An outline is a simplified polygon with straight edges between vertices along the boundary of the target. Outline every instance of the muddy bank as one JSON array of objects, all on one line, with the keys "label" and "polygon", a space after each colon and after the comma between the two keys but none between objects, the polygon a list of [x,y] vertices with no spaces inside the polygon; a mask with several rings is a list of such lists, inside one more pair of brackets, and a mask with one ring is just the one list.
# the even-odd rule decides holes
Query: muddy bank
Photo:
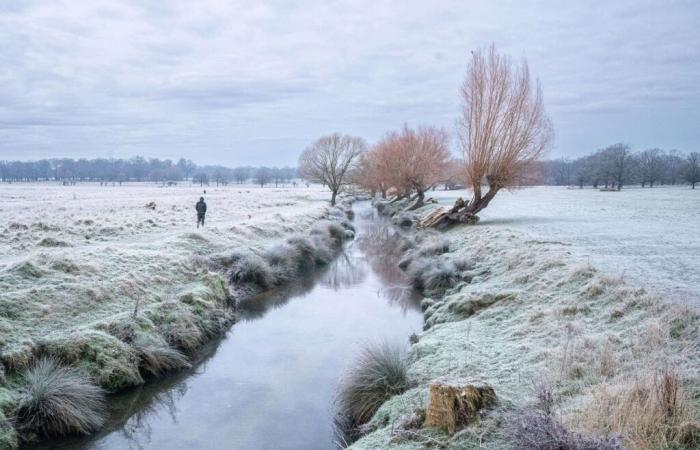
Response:
[{"label": "muddy bank", "polygon": [[[185,286],[174,295],[152,301],[136,301],[130,309],[121,306],[112,316],[77,328],[67,326],[68,332],[61,332],[61,323],[55,323],[56,332],[48,336],[32,340],[25,347],[3,348],[0,359],[0,448],[12,448],[24,441],[34,441],[58,434],[95,432],[102,425],[104,407],[100,399],[91,397],[98,387],[108,394],[143,384],[147,380],[167,376],[170,372],[190,368],[204,345],[222,335],[234,321],[237,305],[246,298],[263,292],[282,289],[295,279],[329,264],[337,254],[343,243],[354,236],[353,227],[347,219],[352,213],[350,201],[337,208],[331,208],[311,222],[309,231],[288,237],[284,242],[266,248],[252,247],[246,252],[231,251],[210,255],[200,254],[180,263],[172,271],[186,273]],[[45,405],[56,405],[67,399],[74,413],[64,420],[54,420],[61,412]],[[13,334],[22,330],[12,329]]]},{"label": "muddy bank", "polygon": [[[698,334],[699,316],[689,307],[668,304],[618,277],[610,277],[572,256],[564,245],[532,239],[525,233],[482,226],[456,227],[442,233],[416,231],[415,245],[407,241],[401,266],[430,298],[423,301],[424,329],[409,351],[409,377],[417,386],[383,404],[365,429],[365,436],[352,445],[353,449],[487,448],[491,449],[530,448],[523,441],[542,442],[543,436],[529,433],[542,428],[558,436],[557,443],[565,448],[586,444],[591,448],[696,448],[700,443],[698,418],[700,391]],[[498,400],[495,405],[483,410],[452,433],[424,426],[430,383],[441,377],[465,381],[478,380],[494,388]],[[411,228],[417,217],[426,215],[436,206],[430,205],[406,214],[400,202],[379,207],[398,226]],[[542,392],[548,400],[542,404]]]}]

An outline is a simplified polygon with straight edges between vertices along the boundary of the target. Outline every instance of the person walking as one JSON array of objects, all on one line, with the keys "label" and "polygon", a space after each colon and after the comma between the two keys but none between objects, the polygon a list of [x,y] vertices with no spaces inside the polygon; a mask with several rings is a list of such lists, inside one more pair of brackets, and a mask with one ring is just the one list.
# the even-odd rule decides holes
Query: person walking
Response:
[{"label": "person walking", "polygon": [[201,223],[202,228],[204,226],[206,210],[207,210],[207,206],[205,202],[203,197],[200,197],[199,201],[196,203],[195,208],[197,212],[197,227],[198,229]]}]

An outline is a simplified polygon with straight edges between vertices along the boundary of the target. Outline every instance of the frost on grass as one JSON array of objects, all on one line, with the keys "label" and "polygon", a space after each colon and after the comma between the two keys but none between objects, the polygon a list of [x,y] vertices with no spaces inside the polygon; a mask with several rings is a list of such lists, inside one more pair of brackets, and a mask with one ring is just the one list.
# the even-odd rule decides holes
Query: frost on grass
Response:
[{"label": "frost on grass", "polygon": [[382,404],[390,398],[407,390],[410,384],[407,374],[407,363],[404,350],[402,346],[385,342],[377,344],[365,346],[357,358],[353,361],[352,365],[342,381],[337,396],[337,423],[344,433],[351,439],[359,434],[359,428],[370,420]]},{"label": "frost on grass", "polygon": [[[223,262],[212,261],[211,256],[232,253],[233,249],[249,250],[257,255],[293,234],[303,234],[306,241],[291,243],[299,257],[295,264],[305,265],[307,240],[314,244],[332,240],[327,232],[315,237],[307,234],[314,223],[329,216],[325,192],[316,188],[245,189],[235,186],[207,189],[206,199],[210,207],[205,228],[197,230],[192,204],[202,195],[199,186],[160,187],[153,184],[127,184],[119,188],[87,184],[65,187],[48,184],[1,184],[0,203],[8,207],[0,210],[0,346],[0,409],[4,414],[13,407],[18,391],[17,379],[44,355],[58,356],[63,364],[77,369],[105,390],[113,391],[144,382],[145,378],[187,367],[191,356],[201,344],[226,329],[233,322],[234,302],[228,288]],[[0,417],[0,449],[15,441],[16,434],[6,415]],[[333,255],[315,251],[314,260],[330,261]],[[336,222],[347,221],[347,212],[338,209]],[[159,206],[154,210],[142,207],[151,201]],[[333,233],[347,232],[342,224]]]},{"label": "frost on grass", "polygon": [[[414,340],[408,354],[408,375],[419,386],[387,401],[368,422],[367,433],[350,448],[379,448],[406,449],[431,447],[513,449],[513,436],[507,437],[506,426],[511,419],[529,422],[528,431],[541,427],[543,434],[523,435],[534,444],[517,448],[552,448],[545,445],[550,436],[562,449],[623,448],[634,450],[697,448],[699,405],[691,396],[700,389],[697,309],[692,307],[668,303],[618,276],[610,276],[575,258],[564,244],[534,239],[517,231],[487,225],[452,229],[439,236],[429,233],[413,245],[406,245],[401,267],[415,278],[449,262],[460,278],[454,286],[438,290],[423,302],[426,330]],[[443,376],[484,380],[498,392],[500,405],[477,423],[451,436],[437,430],[413,428],[397,434],[397,426],[405,418],[426,407],[428,383]],[[557,401],[556,420],[532,409],[531,396],[533,383],[546,381]],[[433,251],[426,251],[423,258],[416,257],[425,243],[440,237],[449,240],[449,252],[441,252],[438,246],[430,245],[436,254],[432,263],[426,263]],[[662,377],[669,370],[675,377]]]},{"label": "frost on grass", "polygon": [[75,368],[65,366],[58,360],[50,358],[40,358],[23,374],[22,383],[13,413],[17,429],[24,435],[38,434],[42,436],[53,436],[77,433],[87,434],[100,428],[104,421],[104,392]]}]

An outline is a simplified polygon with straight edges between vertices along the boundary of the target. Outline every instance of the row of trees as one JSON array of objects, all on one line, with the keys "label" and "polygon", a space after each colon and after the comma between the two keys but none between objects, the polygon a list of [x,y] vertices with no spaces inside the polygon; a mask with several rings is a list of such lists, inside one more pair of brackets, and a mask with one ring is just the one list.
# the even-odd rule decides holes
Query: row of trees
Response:
[{"label": "row of trees", "polygon": [[[499,53],[493,47],[473,53],[461,91],[462,114],[459,120],[458,135],[462,158],[451,160],[448,146],[449,136],[445,131],[433,127],[405,128],[388,134],[368,150],[361,139],[337,134],[320,139],[302,153],[299,162],[300,174],[305,178],[327,184],[332,190],[332,203],[344,184],[355,183],[371,191],[402,198],[411,197],[416,200],[409,208],[417,208],[423,204],[426,191],[440,182],[461,182],[471,187],[472,197],[469,202],[458,201],[453,208],[439,220],[444,223],[476,221],[478,212],[485,208],[501,189],[520,184],[533,170],[538,160],[550,143],[553,134],[551,124],[545,112],[540,85],[531,79],[526,61],[516,65],[506,56]],[[343,142],[356,144],[352,145],[338,145]]]},{"label": "row of trees", "polygon": [[627,144],[618,143],[599,150],[589,155],[573,160],[562,159],[542,162],[542,170],[545,184],[554,185],[576,185],[582,188],[588,186],[621,189],[624,185],[638,184],[642,187],[653,187],[659,184],[674,185],[685,182],[689,183],[693,189],[700,180],[700,153],[684,154],[675,150],[667,151],[656,148],[633,152]]},{"label": "row of trees", "polygon": [[202,184],[216,183],[221,184],[236,183],[240,184],[252,181],[262,186],[273,183],[277,185],[290,183],[296,176],[296,169],[289,167],[242,167],[230,168],[222,166],[199,166],[190,160],[182,158],[175,163],[171,160],[149,159],[137,156],[130,159],[80,159],[76,160],[67,158],[57,159],[45,159],[37,161],[0,161],[0,180],[4,182],[43,181],[75,182],[90,181],[121,183],[131,181],[174,182],[188,180]]}]

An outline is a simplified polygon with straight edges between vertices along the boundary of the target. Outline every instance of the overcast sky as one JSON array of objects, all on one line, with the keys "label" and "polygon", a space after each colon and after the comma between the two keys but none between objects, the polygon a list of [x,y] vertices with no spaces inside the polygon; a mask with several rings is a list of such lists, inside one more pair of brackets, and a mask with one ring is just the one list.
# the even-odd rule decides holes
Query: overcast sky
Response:
[{"label": "overcast sky", "polygon": [[527,59],[532,73],[539,77],[557,136],[550,157],[579,155],[622,140],[636,148],[657,147],[700,151],[700,1],[455,1],[425,0],[197,1],[0,0],[0,159],[35,159],[47,157],[129,157],[135,155],[175,159],[182,155],[199,163],[295,165],[299,151],[318,136],[335,131],[359,135],[371,142],[402,123],[440,125],[453,132],[459,109],[458,91],[471,50],[493,43],[502,51]]}]

